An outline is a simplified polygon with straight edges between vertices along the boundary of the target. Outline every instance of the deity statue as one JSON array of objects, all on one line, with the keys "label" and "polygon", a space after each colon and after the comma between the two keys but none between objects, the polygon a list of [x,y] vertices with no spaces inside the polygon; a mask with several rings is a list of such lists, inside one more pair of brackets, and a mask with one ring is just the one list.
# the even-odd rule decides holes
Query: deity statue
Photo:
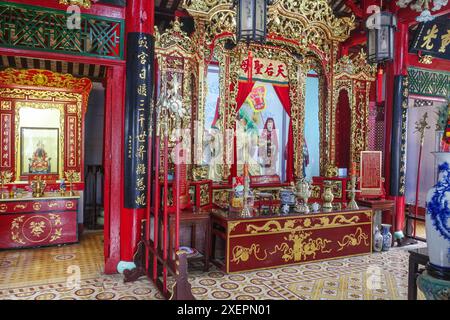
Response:
[{"label": "deity statue", "polygon": [[221,134],[219,128],[213,125],[210,130],[207,131],[205,135],[204,146],[204,162],[209,166],[208,178],[214,181],[219,181],[223,178],[220,170],[220,166],[223,162],[222,155]]},{"label": "deity statue", "polygon": [[257,161],[258,139],[258,130],[253,121],[249,117],[247,113],[242,110],[242,107],[238,115],[238,120],[236,123],[236,142],[238,174],[241,175],[243,172],[243,165],[248,163],[249,176],[256,176],[260,175],[260,167]]},{"label": "deity statue", "polygon": [[49,158],[46,151],[45,152],[45,147],[42,141],[38,141],[36,148],[31,158],[27,159],[29,160],[29,172],[32,173],[49,173],[50,171],[50,162],[51,158]]},{"label": "deity statue", "polygon": [[273,175],[277,174],[278,151],[279,149],[278,142],[277,131],[275,127],[275,122],[273,118],[269,117],[266,121],[261,136],[259,140],[259,146],[258,155],[259,163],[262,169],[262,175]]}]

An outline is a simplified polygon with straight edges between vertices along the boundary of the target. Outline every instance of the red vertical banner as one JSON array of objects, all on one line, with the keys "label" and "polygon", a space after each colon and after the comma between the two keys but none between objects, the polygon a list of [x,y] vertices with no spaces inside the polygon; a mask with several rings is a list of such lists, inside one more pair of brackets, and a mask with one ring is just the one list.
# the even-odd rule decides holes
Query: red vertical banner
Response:
[{"label": "red vertical banner", "polygon": [[0,117],[1,125],[0,137],[1,141],[1,163],[0,167],[3,169],[11,169],[12,161],[12,114],[1,114],[1,119]]},{"label": "red vertical banner", "polygon": [[367,196],[382,196],[382,151],[361,151],[360,174],[360,188],[362,197]]}]

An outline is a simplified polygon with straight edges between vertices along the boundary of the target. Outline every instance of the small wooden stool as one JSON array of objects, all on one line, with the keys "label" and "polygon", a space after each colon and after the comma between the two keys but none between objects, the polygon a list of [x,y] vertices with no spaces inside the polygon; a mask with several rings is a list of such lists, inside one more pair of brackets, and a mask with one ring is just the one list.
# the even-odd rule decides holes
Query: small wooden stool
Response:
[{"label": "small wooden stool", "polygon": [[[209,271],[209,266],[211,247],[211,234],[210,215],[210,211],[201,209],[196,211],[188,210],[184,210],[180,212],[180,228],[186,226],[190,227],[191,231],[191,242],[190,246],[193,248],[196,248],[197,242],[196,236],[196,232],[197,226],[201,226],[204,228],[205,236],[205,241],[203,255],[200,259],[204,260],[204,271]],[[173,236],[175,233],[175,215],[170,213],[170,225],[169,248],[169,252],[172,252],[173,246]],[[187,260],[195,260],[200,258],[190,258]]]}]

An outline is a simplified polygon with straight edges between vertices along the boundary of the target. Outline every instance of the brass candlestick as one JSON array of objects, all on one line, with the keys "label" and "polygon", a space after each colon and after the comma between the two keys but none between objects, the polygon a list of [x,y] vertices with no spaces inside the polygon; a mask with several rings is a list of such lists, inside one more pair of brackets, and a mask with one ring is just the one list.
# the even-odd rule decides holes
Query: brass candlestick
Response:
[{"label": "brass candlestick", "polygon": [[41,179],[43,178],[39,176],[34,180],[31,182],[32,196],[35,197],[42,197],[44,194],[45,189],[46,185],[46,182]]},{"label": "brass candlestick", "polygon": [[65,173],[66,177],[66,178],[69,182],[69,186],[70,186],[69,196],[74,196],[75,194],[73,190],[73,184],[75,177],[75,171],[73,170],[71,170]]},{"label": "brass candlestick", "polygon": [[345,191],[349,192],[350,198],[350,200],[348,204],[347,203],[347,208],[353,210],[357,210],[360,208],[355,200],[355,197],[357,192],[361,192],[360,190],[356,190],[356,181],[357,177],[352,175],[350,185],[350,189]]}]

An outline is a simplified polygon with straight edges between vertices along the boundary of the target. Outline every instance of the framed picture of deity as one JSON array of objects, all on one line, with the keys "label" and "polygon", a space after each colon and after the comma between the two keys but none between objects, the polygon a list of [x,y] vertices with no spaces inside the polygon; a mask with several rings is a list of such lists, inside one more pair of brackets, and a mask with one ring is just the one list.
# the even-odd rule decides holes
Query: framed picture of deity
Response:
[{"label": "framed picture of deity", "polygon": [[45,175],[52,174],[58,174],[59,170],[59,128],[40,128],[22,127],[20,134],[21,147],[20,162],[21,176],[30,175],[36,175],[41,174]]}]

